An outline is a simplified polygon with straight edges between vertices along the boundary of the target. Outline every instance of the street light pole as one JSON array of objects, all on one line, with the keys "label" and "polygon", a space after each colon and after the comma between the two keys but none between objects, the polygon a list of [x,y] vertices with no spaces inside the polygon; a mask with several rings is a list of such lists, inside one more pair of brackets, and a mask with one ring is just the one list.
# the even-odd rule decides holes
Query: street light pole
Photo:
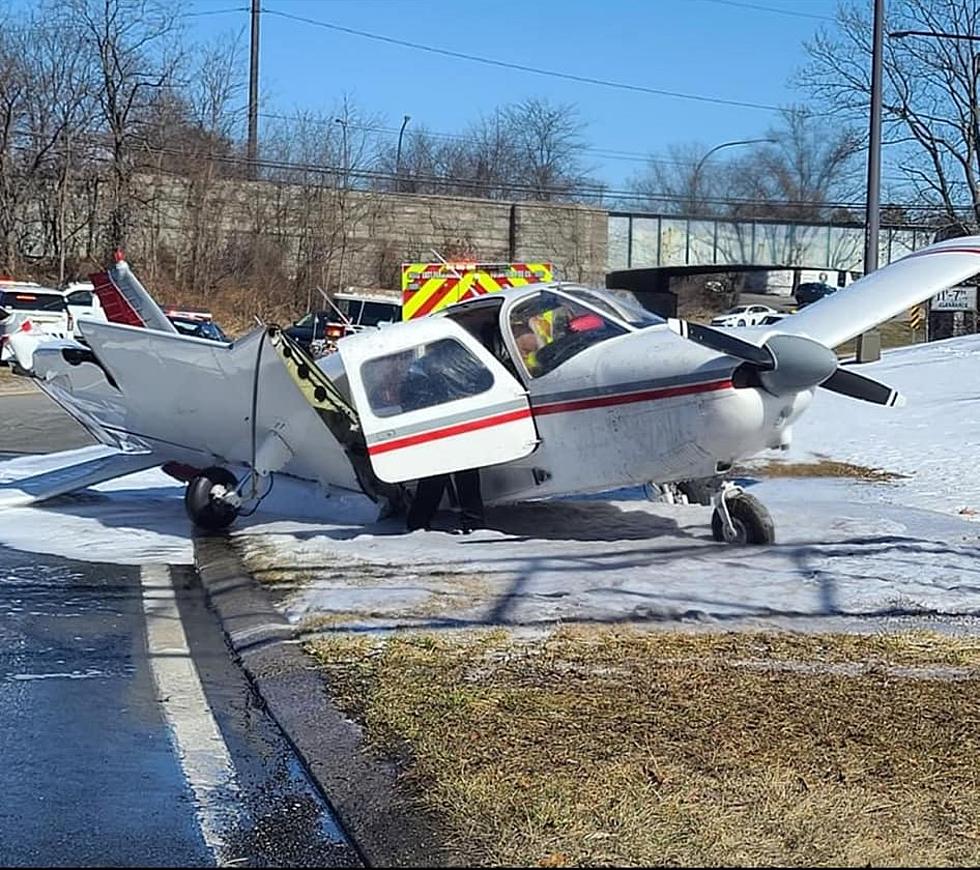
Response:
[{"label": "street light pole", "polygon": [[957,40],[976,41],[980,42],[980,35],[953,33],[938,31],[928,31],[906,30],[904,31],[896,31],[888,33],[890,38],[901,39],[910,36],[917,36],[943,38]]},{"label": "street light pole", "polygon": [[[884,0],[874,0],[871,95],[866,213],[866,228],[864,274],[869,274],[878,267],[878,248],[880,228],[880,189],[882,134],[882,101],[884,14]],[[856,351],[857,363],[870,362],[880,359],[880,334],[876,329],[858,336]]]},{"label": "street light pole", "polygon": [[697,199],[700,173],[703,166],[709,157],[716,152],[724,148],[743,145],[759,143],[774,143],[778,140],[767,138],[756,138],[758,139],[738,140],[722,143],[715,146],[705,153],[696,166],[692,175],[692,191],[695,210],[697,207]]},{"label": "street light pole", "polygon": [[396,192],[400,192],[401,188],[401,164],[402,142],[404,131],[411,117],[407,113],[404,117],[399,134],[396,157]]},{"label": "street light pole", "polygon": [[347,127],[348,123],[346,119],[338,118],[334,118],[335,122],[342,126],[342,149],[343,171],[343,188],[346,190],[348,186],[349,166]]}]

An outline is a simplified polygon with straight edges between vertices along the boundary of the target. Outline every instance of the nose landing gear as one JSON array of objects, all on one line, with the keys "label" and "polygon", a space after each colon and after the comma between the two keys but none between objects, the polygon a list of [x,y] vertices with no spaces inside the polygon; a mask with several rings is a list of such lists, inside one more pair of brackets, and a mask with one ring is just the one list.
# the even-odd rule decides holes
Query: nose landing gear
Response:
[{"label": "nose landing gear", "polygon": [[190,481],[185,492],[185,508],[189,517],[196,526],[209,531],[219,531],[228,527],[236,518],[241,510],[242,500],[237,491],[238,482],[235,476],[225,468],[215,466],[206,469]]},{"label": "nose landing gear", "polygon": [[712,516],[712,532],[716,541],[739,545],[769,545],[775,543],[774,523],[767,509],[759,500],[733,484],[725,482],[712,499],[715,509]]}]

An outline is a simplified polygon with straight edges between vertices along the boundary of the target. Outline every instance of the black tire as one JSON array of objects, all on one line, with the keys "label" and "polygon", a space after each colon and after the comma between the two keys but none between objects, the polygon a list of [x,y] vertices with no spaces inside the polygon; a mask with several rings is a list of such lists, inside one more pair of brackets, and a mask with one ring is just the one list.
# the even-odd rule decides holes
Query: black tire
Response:
[{"label": "black tire", "polygon": [[[727,497],[726,502],[736,533],[735,541],[728,542],[737,545],[770,545],[775,543],[774,525],[770,514],[761,502],[752,495],[743,492]],[[712,532],[716,541],[727,542],[723,530],[723,520],[717,507],[712,516]]]},{"label": "black tire", "polygon": [[185,508],[189,517],[195,526],[210,531],[218,531],[227,528],[238,517],[239,509],[222,501],[213,500],[210,493],[215,485],[221,485],[227,488],[237,488],[237,479],[231,472],[224,468],[216,466],[206,469],[189,483],[185,491]]}]

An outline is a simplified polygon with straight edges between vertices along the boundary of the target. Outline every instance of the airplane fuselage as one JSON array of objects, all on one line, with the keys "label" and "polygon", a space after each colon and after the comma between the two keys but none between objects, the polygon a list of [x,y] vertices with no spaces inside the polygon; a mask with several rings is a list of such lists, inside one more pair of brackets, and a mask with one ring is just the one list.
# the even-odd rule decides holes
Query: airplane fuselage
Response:
[{"label": "airplane fuselage", "polygon": [[[584,492],[596,492],[649,481],[660,483],[712,476],[740,459],[786,442],[789,426],[808,405],[812,390],[778,398],[756,387],[735,387],[731,379],[739,361],[686,341],[663,325],[628,334],[582,352],[549,374],[526,383],[539,444],[524,458],[482,468],[483,490],[488,504]],[[345,453],[331,437],[268,346],[260,352],[264,331],[257,330],[230,346],[116,324],[83,324],[92,350],[72,355],[62,346],[37,350],[34,368],[45,391],[86,425],[101,441],[131,449],[149,449],[166,461],[202,468],[213,465],[250,465],[255,458],[261,470],[282,472],[330,486],[357,491],[359,486]]]}]

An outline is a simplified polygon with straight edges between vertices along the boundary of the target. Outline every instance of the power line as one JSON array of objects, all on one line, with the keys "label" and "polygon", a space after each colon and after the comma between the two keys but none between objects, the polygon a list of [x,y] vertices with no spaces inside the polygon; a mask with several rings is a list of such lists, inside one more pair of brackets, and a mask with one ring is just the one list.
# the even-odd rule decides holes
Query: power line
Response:
[{"label": "power line", "polygon": [[782,107],[773,105],[686,93],[615,81],[525,65],[422,44],[356,29],[277,10],[264,9],[265,14],[397,46],[500,68],[510,69],[554,78],[633,92],[643,93],[711,104],[776,112],[782,111]]},{"label": "power line", "polygon": [[[485,181],[454,177],[408,175],[403,172],[403,182],[447,188],[460,188],[481,191],[495,190],[504,192],[544,194],[567,197],[576,195],[593,199],[613,199],[642,202],[676,202],[679,197],[669,192],[639,192],[634,190],[610,188],[601,185],[571,184],[566,187],[542,187],[505,181]],[[257,161],[259,168],[346,177],[367,181],[381,181],[394,182],[399,178],[395,173],[369,169],[312,164],[301,164],[264,158]],[[818,207],[824,209],[859,209],[864,207],[864,201],[832,201],[816,203],[811,200],[770,200],[736,197],[716,197],[703,200],[706,204],[779,208]],[[207,158],[219,163],[239,166],[248,164],[247,158],[230,155],[215,155]],[[176,156],[187,156],[179,149],[156,146],[144,141],[146,152]],[[892,203],[888,205],[911,211],[933,211],[938,207],[933,204],[913,204]]]},{"label": "power line", "polygon": [[[669,165],[687,165],[694,161],[685,161],[637,152],[588,146],[579,149],[583,152],[607,159],[645,163],[654,162]],[[260,117],[269,119],[293,122],[305,121],[316,126],[333,127],[334,123],[330,120],[317,118],[304,118],[298,115],[287,115],[275,113],[259,112]],[[418,130],[411,132],[410,136],[428,135],[435,138],[453,141],[475,143],[480,142],[478,138],[461,134],[429,130],[425,128],[424,133]],[[397,136],[400,129],[377,125],[349,123],[350,128]]]},{"label": "power line", "polygon": [[[579,151],[609,160],[682,167],[694,167],[697,162],[697,158],[681,159],[656,154],[591,146],[583,146]],[[332,120],[318,118],[267,112],[259,112],[261,118],[291,122],[305,121],[316,126],[333,128],[334,124]],[[416,130],[410,136],[428,135],[434,138],[471,143],[479,143],[481,139],[463,134],[432,130],[425,128]],[[401,132],[396,128],[380,125],[349,123],[349,128],[396,136]],[[883,180],[895,182],[905,182],[910,179],[898,176],[883,176]],[[967,181],[951,181],[952,185],[969,186]]]},{"label": "power line", "polygon": [[222,9],[180,13],[178,17],[185,18],[208,16],[242,12],[249,12],[248,7],[231,7]]},{"label": "power line", "polygon": [[828,16],[814,13],[802,12],[798,10],[783,9],[749,2],[741,2],[741,0],[695,0],[695,2],[704,2],[738,8],[796,17],[833,22],[836,20],[832,16]]}]

